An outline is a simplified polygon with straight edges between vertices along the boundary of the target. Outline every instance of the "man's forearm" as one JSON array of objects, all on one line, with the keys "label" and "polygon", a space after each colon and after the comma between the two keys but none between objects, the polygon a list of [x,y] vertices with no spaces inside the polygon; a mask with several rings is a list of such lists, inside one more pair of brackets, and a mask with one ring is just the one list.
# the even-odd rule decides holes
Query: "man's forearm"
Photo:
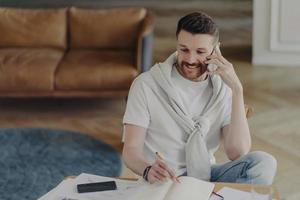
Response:
[{"label": "man's forearm", "polygon": [[143,159],[139,152],[138,153],[136,149],[131,149],[127,148],[129,149],[124,149],[123,154],[123,158],[126,166],[130,169],[135,173],[141,176],[142,176],[145,168],[151,164],[144,159]]},{"label": "man's forearm", "polygon": [[230,131],[226,134],[228,134],[225,138],[225,146],[227,146],[228,154],[229,154],[229,158],[233,160],[249,152],[249,151],[251,147],[251,138],[245,111],[244,107],[243,90],[242,88],[232,89],[232,112],[231,116]]}]

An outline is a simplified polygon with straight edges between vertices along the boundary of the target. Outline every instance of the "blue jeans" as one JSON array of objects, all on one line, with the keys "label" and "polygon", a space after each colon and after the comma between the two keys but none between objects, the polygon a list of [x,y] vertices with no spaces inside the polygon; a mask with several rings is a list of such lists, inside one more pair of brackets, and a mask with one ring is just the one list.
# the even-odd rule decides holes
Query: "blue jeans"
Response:
[{"label": "blue jeans", "polygon": [[276,173],[277,163],[276,159],[271,155],[267,153],[260,151],[254,151],[256,152],[251,152],[240,158],[236,160],[228,162],[224,164],[217,165],[213,165],[211,171],[211,182],[228,182],[243,183],[264,184],[268,185],[272,184],[274,177]]}]

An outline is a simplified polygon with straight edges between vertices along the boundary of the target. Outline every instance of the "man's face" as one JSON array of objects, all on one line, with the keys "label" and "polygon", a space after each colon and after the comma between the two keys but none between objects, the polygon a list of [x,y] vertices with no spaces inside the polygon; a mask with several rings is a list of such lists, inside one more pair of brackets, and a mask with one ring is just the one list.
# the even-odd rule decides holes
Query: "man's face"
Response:
[{"label": "man's face", "polygon": [[178,65],[177,68],[180,74],[186,78],[193,81],[197,81],[201,75],[206,76],[207,66],[204,62],[207,58],[206,57],[212,54],[214,46],[213,45],[214,37],[208,34],[192,34],[184,30],[181,30],[178,35],[177,42],[177,50],[178,54],[177,61]]}]

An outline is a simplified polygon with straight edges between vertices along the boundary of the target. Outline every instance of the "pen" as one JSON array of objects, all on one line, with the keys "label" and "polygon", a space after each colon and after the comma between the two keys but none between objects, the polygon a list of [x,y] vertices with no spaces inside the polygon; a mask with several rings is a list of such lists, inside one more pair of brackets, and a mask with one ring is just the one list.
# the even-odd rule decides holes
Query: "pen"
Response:
[{"label": "pen", "polygon": [[[155,153],[158,159],[162,161],[164,161],[164,158],[157,152]],[[178,177],[175,177],[176,181],[179,183],[180,183],[180,179],[179,181]]]}]

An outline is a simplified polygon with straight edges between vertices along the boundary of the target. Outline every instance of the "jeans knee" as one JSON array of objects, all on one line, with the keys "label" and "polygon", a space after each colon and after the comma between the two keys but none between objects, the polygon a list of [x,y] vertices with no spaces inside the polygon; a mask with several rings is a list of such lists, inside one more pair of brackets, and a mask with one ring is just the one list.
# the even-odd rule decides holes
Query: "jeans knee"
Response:
[{"label": "jeans knee", "polygon": [[257,151],[249,153],[249,157],[250,156],[252,161],[255,163],[256,167],[254,167],[254,172],[256,175],[257,176],[256,181],[257,179],[257,184],[268,184],[268,185],[272,184],[274,178],[276,173],[277,167],[277,162],[274,156],[272,156],[272,155],[262,151]]},{"label": "jeans knee", "polygon": [[276,161],[275,157],[268,153],[261,151],[255,151],[250,153],[251,154],[253,154],[254,159],[258,162],[264,167],[269,168],[267,169],[273,172],[275,172],[277,168],[277,159]]}]

